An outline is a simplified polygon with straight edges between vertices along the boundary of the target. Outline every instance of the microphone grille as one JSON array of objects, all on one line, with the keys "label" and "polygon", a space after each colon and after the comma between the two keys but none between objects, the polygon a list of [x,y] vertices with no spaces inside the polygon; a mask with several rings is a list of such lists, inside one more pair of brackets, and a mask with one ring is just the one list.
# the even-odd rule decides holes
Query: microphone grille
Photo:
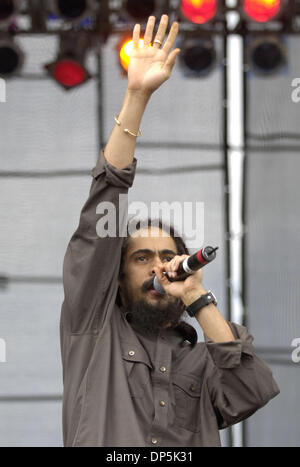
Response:
[{"label": "microphone grille", "polygon": [[165,291],[158,281],[156,275],[153,280],[153,284],[154,288],[157,292],[161,294],[165,294]]}]

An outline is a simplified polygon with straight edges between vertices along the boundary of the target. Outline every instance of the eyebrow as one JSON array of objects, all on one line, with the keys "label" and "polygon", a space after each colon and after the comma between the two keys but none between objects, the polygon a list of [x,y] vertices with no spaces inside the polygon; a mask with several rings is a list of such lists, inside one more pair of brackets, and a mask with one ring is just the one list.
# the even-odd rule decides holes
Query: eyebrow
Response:
[{"label": "eyebrow", "polygon": [[[141,253],[153,255],[154,253],[154,251],[149,249],[139,249],[130,254],[130,258],[139,253]],[[160,250],[159,253],[160,255],[171,254],[175,256],[176,254],[173,250],[167,249],[162,249],[164,250]]]}]

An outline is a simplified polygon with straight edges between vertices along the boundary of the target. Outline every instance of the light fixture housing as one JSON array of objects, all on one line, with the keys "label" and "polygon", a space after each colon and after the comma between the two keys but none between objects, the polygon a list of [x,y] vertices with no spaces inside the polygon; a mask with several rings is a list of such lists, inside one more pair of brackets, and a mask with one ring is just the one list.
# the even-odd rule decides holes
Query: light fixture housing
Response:
[{"label": "light fixture housing", "polygon": [[271,35],[266,36],[262,36],[250,39],[247,48],[247,61],[248,65],[253,72],[262,76],[269,76],[278,73],[287,63],[287,49],[282,38]]},{"label": "light fixture housing", "polygon": [[44,65],[45,68],[53,79],[66,90],[70,90],[83,84],[91,78],[91,76],[85,64],[86,55],[90,46],[90,37],[84,32],[70,32],[61,34],[60,39],[60,49],[57,58],[54,62]]},{"label": "light fixture housing", "polygon": [[181,50],[179,57],[179,61],[184,74],[188,77],[206,77],[214,68],[217,61],[217,55],[214,40],[210,36],[206,37],[183,37],[181,42],[178,46]]},{"label": "light fixture housing", "polygon": [[19,12],[20,5],[20,1],[18,0],[1,0],[0,3],[0,25],[3,26],[9,26],[13,21]]},{"label": "light fixture housing", "polygon": [[123,0],[122,5],[120,11],[120,16],[131,22],[133,21],[139,23],[147,21],[148,17],[154,15],[157,19],[161,14],[161,9],[158,3],[163,3],[156,0]]},{"label": "light fixture housing", "polygon": [[6,79],[18,74],[22,67],[24,62],[24,54],[20,47],[19,47],[11,37],[2,37],[0,40],[0,77]]},{"label": "light fixture housing", "polygon": [[93,13],[94,2],[91,0],[50,0],[50,9],[57,17],[61,18],[65,21],[70,23],[77,24],[83,21]]}]

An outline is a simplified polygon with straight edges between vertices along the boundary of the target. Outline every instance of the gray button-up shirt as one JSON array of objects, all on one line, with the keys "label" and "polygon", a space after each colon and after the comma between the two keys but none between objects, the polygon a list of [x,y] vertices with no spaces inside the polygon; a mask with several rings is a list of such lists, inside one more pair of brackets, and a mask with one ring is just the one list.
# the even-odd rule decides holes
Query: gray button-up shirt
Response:
[{"label": "gray button-up shirt", "polygon": [[[123,233],[127,219],[125,202],[119,205],[119,195],[125,195],[133,182],[137,160],[122,170],[107,163],[102,151],[92,174],[93,178],[88,198],[81,212],[79,224],[68,245],[63,266],[64,300],[62,308],[60,325],[64,391],[63,398],[63,437],[65,446],[149,446],[220,446],[219,430],[246,418],[269,401],[279,390],[270,370],[255,354],[252,345],[253,339],[245,327],[229,323],[237,340],[231,342],[215,343],[210,341],[198,342],[190,336],[188,323],[172,330],[166,329],[157,336],[152,338],[134,330],[127,318],[126,311],[116,305],[122,242],[125,238],[119,235],[119,226]],[[105,211],[98,204],[102,202],[111,203],[102,206],[114,206],[117,214],[116,236],[99,237],[97,233],[97,223]]]}]

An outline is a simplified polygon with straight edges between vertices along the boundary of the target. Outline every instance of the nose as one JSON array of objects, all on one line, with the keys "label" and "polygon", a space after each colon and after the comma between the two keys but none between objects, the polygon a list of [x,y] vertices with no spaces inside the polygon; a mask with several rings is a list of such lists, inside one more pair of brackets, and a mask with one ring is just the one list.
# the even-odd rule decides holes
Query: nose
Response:
[{"label": "nose", "polygon": [[163,263],[160,258],[159,256],[155,256],[153,260],[151,267],[152,265],[152,267],[150,275],[153,276],[155,275],[154,267],[159,267],[163,265]]}]

